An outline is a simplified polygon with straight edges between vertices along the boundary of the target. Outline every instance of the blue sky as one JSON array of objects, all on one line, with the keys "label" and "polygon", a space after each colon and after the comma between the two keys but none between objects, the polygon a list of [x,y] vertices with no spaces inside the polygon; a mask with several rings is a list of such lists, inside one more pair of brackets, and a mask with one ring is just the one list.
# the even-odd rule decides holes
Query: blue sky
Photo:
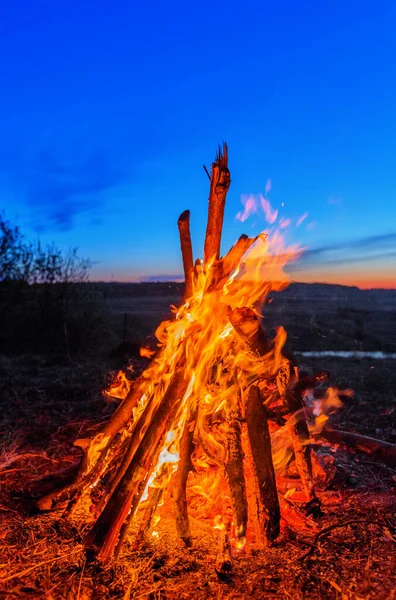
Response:
[{"label": "blue sky", "polygon": [[25,233],[65,248],[75,246],[94,263],[91,279],[126,280],[179,274],[181,270],[176,223],[179,212],[190,207],[195,255],[201,256],[207,208],[208,181],[201,164],[210,165],[219,141],[228,141],[232,182],[227,202],[223,247],[226,251],[241,233],[257,233],[266,223],[236,221],[242,194],[263,192],[268,178],[273,182],[269,201],[285,215],[294,219],[308,211],[307,223],[292,231],[291,238],[310,249],[291,276],[298,279],[395,286],[396,196],[396,75],[396,3],[387,1],[277,2],[144,2],[27,1],[16,0],[3,6],[0,28],[0,73],[1,89],[0,182],[1,204],[9,220],[17,221]]}]

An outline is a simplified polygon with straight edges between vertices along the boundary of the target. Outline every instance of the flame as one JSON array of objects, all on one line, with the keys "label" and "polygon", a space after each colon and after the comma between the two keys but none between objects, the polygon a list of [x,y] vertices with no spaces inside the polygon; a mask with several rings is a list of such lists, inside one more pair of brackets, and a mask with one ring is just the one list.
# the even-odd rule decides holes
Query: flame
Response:
[{"label": "flame", "polygon": [[109,397],[123,400],[127,395],[131,387],[131,382],[124,371],[119,370],[114,380],[106,390],[104,390],[104,394]]},{"label": "flame", "polygon": [[[173,398],[172,418],[159,444],[153,463],[147,467],[147,483],[139,505],[149,501],[154,489],[162,488],[165,492],[180,462],[180,443],[185,429],[189,428],[198,442],[192,457],[193,469],[189,475],[187,491],[189,510],[197,519],[208,520],[215,529],[231,531],[231,542],[234,549],[243,549],[246,540],[236,528],[224,468],[227,458],[228,420],[235,406],[236,400],[251,383],[263,377],[274,382],[268,397],[268,403],[277,402],[285,391],[278,375],[286,360],[281,352],[287,336],[283,327],[279,328],[267,354],[259,359],[250,356],[242,339],[236,332],[229,319],[230,309],[245,307],[252,309],[253,314],[260,316],[259,310],[273,290],[281,290],[289,283],[283,267],[300,254],[302,248],[286,245],[284,231],[292,222],[282,217],[276,226],[278,215],[265,197],[246,196],[241,199],[245,209],[236,216],[242,222],[261,208],[268,223],[273,227],[261,233],[230,272],[219,277],[216,262],[206,264],[197,260],[194,272],[194,295],[179,307],[172,307],[175,319],[162,322],[156,330],[159,349],[143,376],[147,383],[139,401],[133,410],[132,430],[140,418],[147,414],[143,432],[147,429],[150,418],[159,407],[170,384],[179,376],[184,382],[180,396]],[[292,453],[287,425],[271,431],[275,469],[281,471],[289,461]],[[337,391],[327,391],[327,397],[314,405],[315,427],[319,427],[321,417],[338,406]],[[107,394],[123,398],[128,392],[130,383],[121,372]],[[141,356],[149,356],[150,352],[142,347]],[[266,193],[272,187],[267,181]],[[159,532],[153,531],[152,536],[157,537]]]}]

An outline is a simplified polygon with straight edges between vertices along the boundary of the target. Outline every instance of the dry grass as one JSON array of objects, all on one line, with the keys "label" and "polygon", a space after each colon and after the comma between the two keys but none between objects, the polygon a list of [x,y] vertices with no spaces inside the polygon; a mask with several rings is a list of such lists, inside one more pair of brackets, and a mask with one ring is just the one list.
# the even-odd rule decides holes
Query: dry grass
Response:
[{"label": "dry grass", "polygon": [[[137,599],[144,598],[153,600],[221,598],[240,599],[247,598],[311,600],[328,599],[350,600],[395,598],[396,581],[395,504],[396,471],[364,458],[335,449],[320,449],[333,458],[337,471],[329,489],[322,494],[325,515],[320,522],[320,528],[331,528],[316,541],[305,533],[297,535],[285,527],[281,538],[274,547],[248,555],[241,554],[234,560],[234,576],[229,584],[218,581],[214,568],[217,541],[210,530],[193,520],[194,548],[186,550],[176,538],[172,514],[165,511],[161,524],[161,538],[156,541],[152,538],[137,550],[133,548],[133,537],[129,538],[117,563],[103,567],[86,559],[82,543],[90,522],[86,517],[66,520],[58,513],[36,515],[29,491],[42,476],[71,466],[79,460],[80,450],[72,445],[75,438],[92,434],[115,407],[106,403],[101,394],[104,373],[118,366],[103,355],[83,362],[57,362],[47,357],[0,358],[0,598],[31,598],[55,600]],[[336,385],[355,389],[355,396],[347,400],[344,411],[333,420],[344,428],[396,442],[395,404],[396,372],[393,362],[326,359],[326,364],[317,359],[304,359],[307,371],[329,369]],[[301,307],[293,312],[289,305],[288,320],[292,346],[299,347],[301,339],[313,350],[323,334],[319,311],[313,320],[302,319]],[[328,329],[335,331],[332,344],[338,343],[343,327],[337,320],[337,308],[326,315]],[[155,313],[164,298],[147,301],[147,295],[140,300],[153,322],[160,317]],[[365,320],[364,337],[375,345],[377,315]],[[122,313],[127,306],[117,300],[112,319],[122,324]],[[385,332],[395,315],[389,314],[379,329]],[[344,338],[344,347],[356,348],[348,333]],[[138,322],[139,302],[135,299],[133,318]],[[300,559],[315,542],[313,551],[304,561]],[[273,308],[272,323],[281,314]],[[340,349],[330,345],[325,349]]]}]

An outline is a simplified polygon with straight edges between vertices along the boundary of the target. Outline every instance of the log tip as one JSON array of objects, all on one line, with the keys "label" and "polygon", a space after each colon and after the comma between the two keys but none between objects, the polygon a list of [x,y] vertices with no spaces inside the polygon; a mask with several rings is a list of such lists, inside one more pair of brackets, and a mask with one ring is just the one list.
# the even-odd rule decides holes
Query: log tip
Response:
[{"label": "log tip", "polygon": [[223,142],[222,147],[219,143],[218,150],[216,155],[215,164],[222,170],[228,170],[228,147],[226,142]]},{"label": "log tip", "polygon": [[190,219],[190,210],[184,210],[180,215],[178,219],[178,225],[184,224],[185,223],[189,223]]}]

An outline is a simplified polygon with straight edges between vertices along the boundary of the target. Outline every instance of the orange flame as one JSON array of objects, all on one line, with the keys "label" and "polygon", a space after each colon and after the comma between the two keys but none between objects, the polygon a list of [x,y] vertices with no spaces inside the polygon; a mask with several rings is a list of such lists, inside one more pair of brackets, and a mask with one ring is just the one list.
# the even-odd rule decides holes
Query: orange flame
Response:
[{"label": "orange flame", "polygon": [[[195,437],[199,442],[192,458],[194,468],[189,477],[188,500],[190,509],[197,518],[209,519],[216,529],[234,528],[232,511],[227,484],[224,475],[224,466],[227,459],[227,420],[240,391],[262,375],[275,381],[271,401],[285,393],[276,377],[286,360],[281,352],[287,337],[284,328],[279,328],[268,353],[260,359],[254,359],[247,354],[245,346],[229,321],[229,308],[250,307],[257,313],[271,291],[283,289],[289,283],[283,267],[297,256],[301,250],[298,246],[286,246],[283,231],[290,224],[290,220],[282,218],[275,227],[279,214],[262,195],[257,199],[250,196],[241,198],[245,209],[236,216],[244,222],[250,214],[257,214],[260,205],[268,223],[274,227],[260,235],[219,285],[214,279],[215,263],[205,264],[201,261],[195,265],[194,295],[179,308],[173,307],[175,319],[161,323],[156,332],[160,350],[142,376],[147,380],[147,387],[134,411],[134,425],[146,406],[151,406],[151,415],[159,405],[180,364],[183,364],[184,376],[187,386],[157,456],[155,464],[151,467],[145,491],[140,502],[146,502],[152,488],[166,488],[178,467],[180,442],[185,426],[194,427]],[[286,425],[272,432],[273,457],[276,470],[281,470],[290,458],[292,451]],[[124,398],[130,382],[120,373],[107,394]],[[329,392],[329,397],[321,406],[321,415],[325,414],[328,406],[337,406],[337,393]],[[235,531],[233,547],[240,550],[245,543]],[[141,356],[148,356],[152,353],[142,347]],[[266,192],[271,189],[268,181]]]}]

